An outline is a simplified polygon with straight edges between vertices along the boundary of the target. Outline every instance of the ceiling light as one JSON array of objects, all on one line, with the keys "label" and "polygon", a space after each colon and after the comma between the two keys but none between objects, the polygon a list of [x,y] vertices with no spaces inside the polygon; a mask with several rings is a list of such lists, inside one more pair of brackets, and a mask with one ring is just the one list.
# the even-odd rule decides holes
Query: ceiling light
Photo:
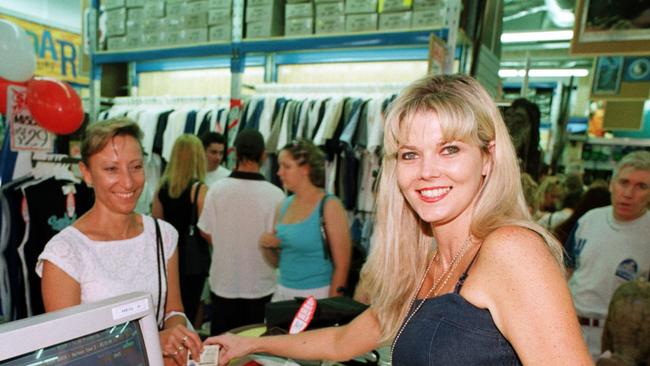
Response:
[{"label": "ceiling light", "polygon": [[[572,76],[577,77],[584,77],[589,74],[589,70],[580,68],[575,68],[571,69],[532,69],[528,70],[528,77],[570,77]],[[500,69],[498,73],[500,78],[526,77],[526,69]]]},{"label": "ceiling light", "polygon": [[501,36],[501,43],[519,43],[534,42],[557,41],[562,41],[571,40],[573,37],[573,30],[561,30],[559,31],[546,31],[524,32],[515,32],[503,33]]}]

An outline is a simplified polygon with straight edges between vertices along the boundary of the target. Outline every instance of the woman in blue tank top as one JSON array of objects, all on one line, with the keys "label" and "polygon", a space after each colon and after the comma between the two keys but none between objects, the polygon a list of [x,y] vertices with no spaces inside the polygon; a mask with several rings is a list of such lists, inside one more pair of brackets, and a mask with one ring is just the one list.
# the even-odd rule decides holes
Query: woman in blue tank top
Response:
[{"label": "woman in blue tank top", "polygon": [[[346,213],[340,201],[324,193],[324,153],[308,140],[298,140],[287,145],[280,152],[278,157],[279,167],[278,174],[286,190],[293,192],[281,205],[276,216],[275,232],[265,233],[260,240],[266,260],[279,268],[278,287],[271,301],[277,301],[309,296],[323,298],[341,295],[345,289],[351,254],[349,233]],[[321,232],[321,212],[323,213],[328,242],[324,243]]]},{"label": "woman in blue tank top", "polygon": [[370,308],[347,325],[287,336],[248,338],[226,335],[208,339],[205,343],[222,345],[221,362],[252,352],[265,352],[291,358],[308,359],[346,360],[385,344],[391,345],[392,365],[593,365],[583,339],[564,275],[561,246],[548,231],[531,220],[522,192],[518,163],[507,129],[497,108],[489,95],[476,80],[464,75],[426,76],[406,88],[391,105],[386,115],[382,167],[377,198],[377,220],[370,255],[363,270],[361,283],[371,302]]}]

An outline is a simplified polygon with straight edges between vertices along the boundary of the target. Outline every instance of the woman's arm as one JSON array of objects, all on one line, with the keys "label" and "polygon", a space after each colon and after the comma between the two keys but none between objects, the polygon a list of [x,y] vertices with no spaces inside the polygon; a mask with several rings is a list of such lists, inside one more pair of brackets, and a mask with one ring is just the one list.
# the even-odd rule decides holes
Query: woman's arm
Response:
[{"label": "woman's arm", "polygon": [[476,266],[481,288],[484,292],[486,304],[498,328],[510,342],[524,364],[569,365],[592,365],[593,363],[583,339],[570,293],[560,265],[551,254],[542,238],[531,230],[519,227],[503,227],[490,234],[483,244]]},{"label": "woman's arm", "polygon": [[46,259],[43,263],[43,271],[42,275],[41,288],[45,310],[47,312],[53,311],[81,304],[80,286],[78,282],[57,266]]},{"label": "woman's arm", "polygon": [[280,241],[275,234],[275,232],[267,232],[262,234],[259,241],[260,248],[262,252],[263,257],[268,264],[275,268],[277,268],[279,264],[280,248],[279,250]]},{"label": "woman's arm", "polygon": [[347,280],[351,259],[351,242],[348,222],[346,212],[341,203],[338,199],[329,199],[325,202],[324,213],[324,224],[332,258],[333,267],[333,272],[330,285],[330,296],[339,296],[343,294],[341,289],[345,289],[347,285]]},{"label": "woman's arm", "polygon": [[176,249],[168,261],[167,268],[167,286],[168,286],[165,310],[166,318],[164,325],[164,330],[160,332],[160,339],[162,351],[165,357],[174,359],[178,365],[185,365],[187,351],[191,351],[193,358],[198,359],[200,355],[202,347],[201,341],[198,335],[194,332],[186,328],[188,321],[182,312],[184,311],[180,294],[180,287],[178,267],[178,252]]},{"label": "woman's arm", "polygon": [[202,212],[206,194],[207,194],[208,186],[204,184],[200,184],[198,200],[197,205],[197,220],[201,213]]},{"label": "woman's arm", "polygon": [[[275,228],[272,232],[266,232],[262,234],[259,241],[260,249],[264,258],[268,264],[275,268],[277,268],[279,264],[279,247],[281,243],[275,234]],[[275,211],[273,223],[274,229],[277,224],[279,217],[281,205],[279,205]]]},{"label": "woman's arm", "polygon": [[152,205],[152,216],[155,218],[160,219],[164,219],[164,215],[163,206],[159,198],[159,196],[160,190],[157,190],[154,195]]},{"label": "woman's arm", "polygon": [[220,365],[226,365],[231,359],[244,356],[248,354],[262,352],[289,358],[307,360],[322,360],[341,361],[348,360],[368,352],[378,347],[380,336],[379,324],[372,310],[367,310],[345,326],[325,328],[301,333],[294,335],[271,336],[265,337],[244,337],[227,334],[209,338],[205,342],[205,344],[219,344],[223,348],[220,352]]}]

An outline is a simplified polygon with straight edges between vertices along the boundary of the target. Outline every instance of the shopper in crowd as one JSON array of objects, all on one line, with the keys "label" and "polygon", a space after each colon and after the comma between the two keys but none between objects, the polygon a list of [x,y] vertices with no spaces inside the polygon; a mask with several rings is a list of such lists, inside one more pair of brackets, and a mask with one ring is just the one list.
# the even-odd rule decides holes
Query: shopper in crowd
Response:
[{"label": "shopper in crowd", "polygon": [[371,297],[371,307],[348,325],[285,336],[246,338],[228,334],[208,339],[206,344],[222,344],[221,363],[250,352],[265,352],[298,359],[346,360],[393,340],[392,365],[560,364],[583,365],[592,363],[582,338],[562,269],[561,245],[543,228],[531,221],[522,193],[516,156],[506,128],[494,103],[477,81],[464,75],[427,76],[406,88],[389,109],[384,136],[384,151],[377,203],[377,224],[371,253],[363,271],[365,286]]},{"label": "shopper in crowd", "polygon": [[538,185],[532,177],[527,173],[523,172],[521,175],[522,189],[524,197],[529,212],[532,216],[534,214],[538,206],[537,199],[537,193]]},{"label": "shopper in crowd", "polygon": [[[141,291],[151,294],[155,312],[159,324],[161,348],[167,365],[185,365],[188,350],[194,355],[199,355],[202,347],[199,336],[186,328],[187,320],[183,313],[178,277],[177,232],[169,223],[133,212],[144,185],[143,155],[140,141],[142,134],[137,124],[127,119],[118,118],[95,123],[88,127],[82,144],[80,169],[85,183],[94,188],[95,200],[93,207],[73,224],[63,230],[49,241],[40,256],[36,270],[42,277],[42,291],[46,311],[53,311],[84,303],[90,303],[135,291]],[[162,239],[162,245],[157,245],[157,238]]]},{"label": "shopper in crowd", "polygon": [[222,134],[215,132],[207,132],[201,136],[201,137],[207,161],[207,170],[205,182],[208,186],[212,186],[217,181],[230,175],[231,171],[223,166],[222,163],[225,155],[226,145],[226,139]]},{"label": "shopper in crowd", "polygon": [[[544,226],[548,230],[553,231],[571,216],[575,207],[582,196],[584,192],[582,178],[578,175],[574,174],[570,174],[560,178],[561,189],[553,185],[547,187],[543,200],[547,200],[550,195],[552,203],[547,206],[552,209],[543,214],[537,221],[540,225]],[[559,203],[559,207],[556,201],[552,201],[560,196]]]},{"label": "shopper in crowd", "polygon": [[513,101],[510,106],[504,111],[504,119],[516,151],[522,171],[528,173],[535,179],[539,179],[542,172],[542,154],[539,145],[540,111],[538,106],[534,103],[524,98],[520,98]]},{"label": "shopper in crowd", "polygon": [[[561,204],[566,192],[563,182],[562,177],[554,175],[549,176],[545,176],[540,183],[536,194],[536,198],[538,205],[537,210],[534,215],[539,224],[547,228],[547,229],[552,226],[548,224],[552,216],[549,220],[549,214],[554,213],[561,209]],[[558,221],[560,222],[568,217],[568,215],[563,215],[562,220]],[[546,219],[545,221],[541,221],[542,217]]]},{"label": "shopper in crowd", "polygon": [[610,193],[608,188],[598,186],[594,188],[591,188],[586,192],[582,196],[574,208],[571,216],[557,226],[554,231],[556,237],[560,243],[566,243],[570,233],[579,219],[587,212],[595,208],[606,206],[610,204]]},{"label": "shopper in crowd", "polygon": [[597,362],[597,366],[607,366],[650,365],[650,283],[647,278],[643,277],[636,280],[624,283],[614,292],[609,308],[602,339],[602,350],[607,351]]},{"label": "shopper in crowd", "polygon": [[[152,204],[152,216],[169,222],[181,235],[181,239],[185,238],[194,223],[190,221],[194,215],[196,221],[203,207],[203,203],[208,187],[202,183],[205,178],[206,160],[203,146],[198,137],[190,134],[183,134],[177,138],[174,144],[169,162],[166,167]],[[201,326],[196,318],[204,283],[207,276],[207,266],[200,265],[205,258],[196,257],[207,252],[208,248],[203,251],[198,248],[188,248],[188,244],[180,240],[178,244],[181,297],[185,312],[194,325]],[[193,242],[192,245],[209,244]]]},{"label": "shopper in crowd", "polygon": [[245,129],[239,133],[235,141],[237,164],[234,171],[230,176],[215,183],[208,192],[198,224],[203,236],[213,244],[213,254],[209,277],[212,309],[211,334],[217,334],[244,325],[263,322],[264,317],[264,306],[270,300],[276,286],[275,269],[266,262],[258,243],[262,234],[273,229],[276,208],[284,198],[282,190],[265,180],[260,173],[261,164],[265,158],[265,144],[260,132],[250,129]]},{"label": "shopper in crowd", "polygon": [[637,151],[624,156],[616,166],[610,186],[612,205],[591,210],[579,219],[567,242],[569,256],[568,265],[573,271],[569,281],[569,285],[582,328],[591,353],[596,358],[601,352],[601,338],[609,303],[616,288],[626,281],[632,280],[650,269],[650,246],[647,241],[650,236],[650,215],[647,210],[650,199],[650,151]]},{"label": "shopper in crowd", "polygon": [[[324,153],[309,140],[298,140],[287,145],[279,152],[278,159],[279,164],[278,175],[285,189],[293,194],[284,200],[278,209],[277,221],[275,231],[262,234],[260,242],[266,257],[272,265],[279,267],[279,276],[277,289],[272,300],[277,301],[310,296],[322,298],[344,295],[351,256],[351,246],[346,212],[340,201],[324,191],[325,176]],[[321,230],[321,211],[326,235],[326,242],[323,241]]]}]

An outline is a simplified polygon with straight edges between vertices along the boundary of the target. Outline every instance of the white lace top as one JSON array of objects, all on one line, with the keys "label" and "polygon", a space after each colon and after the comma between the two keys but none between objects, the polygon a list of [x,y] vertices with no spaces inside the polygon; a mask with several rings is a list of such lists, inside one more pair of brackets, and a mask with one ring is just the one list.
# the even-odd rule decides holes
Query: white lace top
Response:
[{"label": "white lace top", "polygon": [[[72,226],[68,226],[49,241],[40,255],[36,267],[37,274],[42,277],[43,260],[49,261],[64,271],[79,283],[81,288],[81,303],[90,303],[131,292],[142,291],[151,294],[154,304],[154,312],[158,305],[158,288],[156,232],[153,218],[142,215],[144,230],[140,235],[126,240],[106,241],[94,241]],[[178,234],[171,224],[159,219],[166,263],[176,249]],[[166,296],[166,283],[162,284],[162,297]],[[160,315],[164,316],[164,308]]]}]

